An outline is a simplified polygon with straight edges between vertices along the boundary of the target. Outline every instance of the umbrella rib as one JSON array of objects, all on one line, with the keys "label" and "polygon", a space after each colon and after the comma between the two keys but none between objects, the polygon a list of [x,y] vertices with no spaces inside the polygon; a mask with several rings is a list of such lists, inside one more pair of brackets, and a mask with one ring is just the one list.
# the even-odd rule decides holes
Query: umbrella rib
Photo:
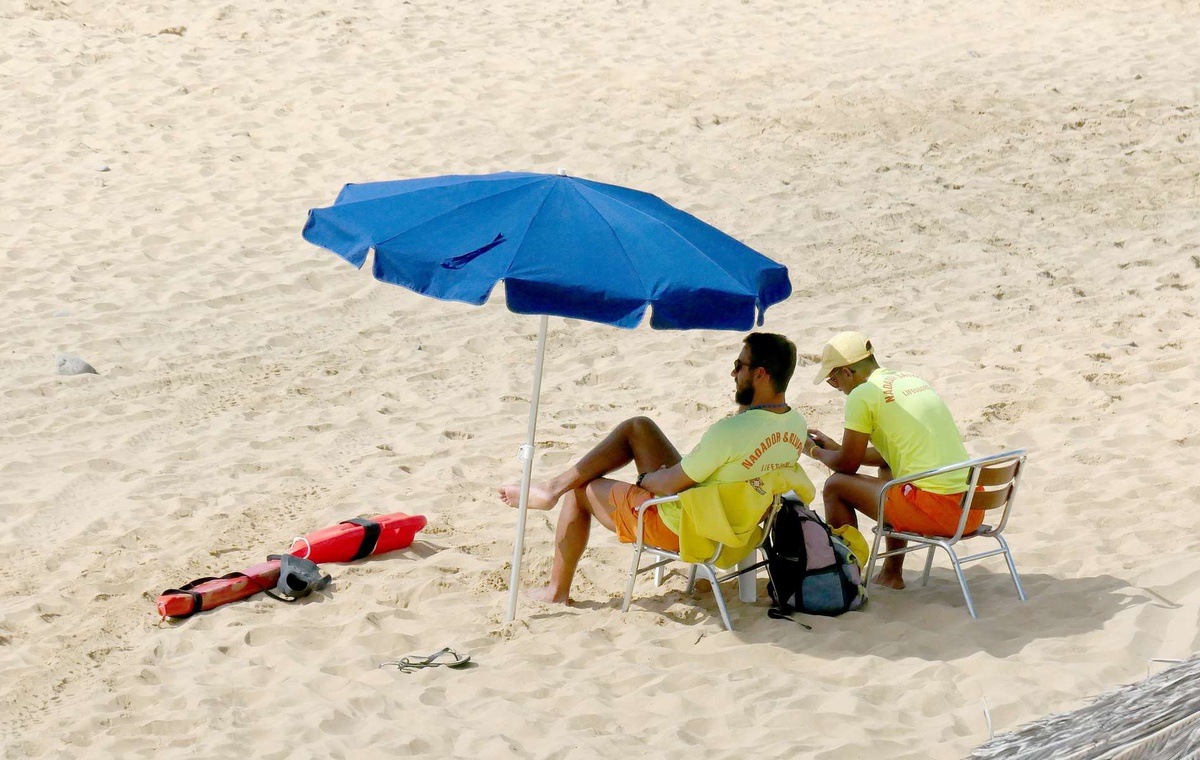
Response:
[{"label": "umbrella rib", "polygon": [[511,270],[513,264],[520,253],[528,234],[538,216],[545,205],[555,186],[551,183],[538,205],[537,209],[529,216],[529,220],[519,240],[506,268],[505,276],[499,279],[507,280],[508,271]]},{"label": "umbrella rib", "polygon": [[[643,291],[649,295],[645,280],[642,278],[641,273],[635,263],[634,259],[628,252],[623,242],[610,221],[606,217],[602,211],[598,208],[586,194],[580,192],[576,186],[576,191],[590,207],[594,210],[597,215],[608,227],[613,237],[630,266],[631,269],[643,287]],[[634,208],[625,204],[621,204],[629,208]],[[644,213],[637,209],[633,209],[639,213]]]},{"label": "umbrella rib", "polygon": [[[685,237],[678,233],[675,229],[653,216],[645,212],[640,209],[625,202],[594,187],[586,186],[591,190],[603,195],[609,200],[622,206],[632,211],[649,220],[656,225],[667,230],[675,237],[682,241],[689,247],[711,263],[729,278],[739,285],[742,285],[725,267],[715,261],[702,249],[698,247]],[[764,258],[760,253],[729,235],[701,220],[697,219],[700,223],[705,224],[718,232],[725,235],[757,255]],[[596,208],[594,203],[584,195],[585,200],[591,205],[606,223],[612,229],[611,225],[600,210]],[[684,214],[688,213],[667,204],[665,205]],[[622,249],[624,252],[624,245]]]},{"label": "umbrella rib", "polygon": [[494,195],[486,196],[439,213],[382,240],[372,243],[372,248],[376,248],[409,233],[418,228],[431,223],[448,215],[479,203],[493,200],[527,187],[534,182],[529,182]]},{"label": "umbrella rib", "polygon": [[[620,248],[620,253],[625,257],[625,261],[629,263],[629,268],[637,277],[637,281],[642,283],[642,292],[647,291],[646,280],[642,280],[642,275],[634,263],[634,257],[629,255],[629,251],[625,249],[625,245],[610,222],[601,210],[596,208],[596,204],[592,203],[592,198],[589,198],[576,187],[574,191],[580,193],[580,197],[588,204],[600,219],[608,228],[608,232],[612,233],[612,239],[617,241],[617,244]],[[632,208],[629,204],[623,204],[625,208]],[[640,215],[642,210],[634,209]]]}]

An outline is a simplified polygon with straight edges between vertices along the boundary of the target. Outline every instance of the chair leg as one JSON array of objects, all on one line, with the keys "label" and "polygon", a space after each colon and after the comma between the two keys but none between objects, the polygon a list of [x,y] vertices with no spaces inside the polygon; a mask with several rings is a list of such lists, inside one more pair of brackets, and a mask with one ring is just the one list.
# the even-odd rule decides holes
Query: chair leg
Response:
[{"label": "chair leg", "polygon": [[1005,540],[999,534],[993,537],[998,541],[1002,548],[1011,576],[1012,580],[1020,598],[1023,601],[1027,601],[1027,596],[1022,587],[1011,552]]},{"label": "chair leg", "polygon": [[626,587],[625,596],[623,601],[621,610],[623,613],[627,611],[630,605],[634,589],[642,552],[642,548],[639,544],[635,549],[632,563]]},{"label": "chair leg", "polygon": [[959,560],[951,547],[945,544],[938,544],[947,551],[953,567],[961,587],[968,610],[973,619],[978,618]]},{"label": "chair leg", "polygon": [[[685,593],[690,594],[692,593],[695,585],[698,565],[694,564],[689,564],[689,572],[687,584],[685,589]],[[713,582],[715,585],[715,578]]]},{"label": "chair leg", "polygon": [[927,553],[924,569],[921,581],[921,585],[922,587],[926,586],[930,575],[935,551],[935,546],[929,546]]},{"label": "chair leg", "polygon": [[864,579],[864,587],[869,586],[875,576],[874,572],[874,568],[879,554],[879,550],[882,537],[882,526],[877,525],[874,531],[875,535],[866,571],[866,575]]},{"label": "chair leg", "polygon": [[[744,572],[737,577],[738,595],[740,601],[748,603],[753,603],[757,601],[757,570]],[[756,563],[757,557],[757,552],[752,552],[750,556],[738,563],[738,570],[742,571]]]},{"label": "chair leg", "polygon": [[[695,572],[699,569],[710,582],[716,602],[718,606],[721,618],[726,630],[730,631],[734,631],[731,621],[721,589],[716,577],[711,568],[706,565],[691,565],[692,570],[691,573],[694,581]],[[691,589],[691,584],[689,584],[689,593]]]}]

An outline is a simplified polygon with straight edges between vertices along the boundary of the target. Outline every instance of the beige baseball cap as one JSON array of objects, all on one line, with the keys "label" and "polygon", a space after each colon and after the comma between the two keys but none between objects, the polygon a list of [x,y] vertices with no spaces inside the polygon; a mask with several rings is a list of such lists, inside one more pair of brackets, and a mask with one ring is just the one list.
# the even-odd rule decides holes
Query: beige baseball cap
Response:
[{"label": "beige baseball cap", "polygon": [[873,351],[870,341],[865,335],[852,331],[845,331],[837,334],[827,342],[822,351],[820,365],[813,384],[818,385],[825,381],[834,369],[847,366],[855,363],[872,355]]}]

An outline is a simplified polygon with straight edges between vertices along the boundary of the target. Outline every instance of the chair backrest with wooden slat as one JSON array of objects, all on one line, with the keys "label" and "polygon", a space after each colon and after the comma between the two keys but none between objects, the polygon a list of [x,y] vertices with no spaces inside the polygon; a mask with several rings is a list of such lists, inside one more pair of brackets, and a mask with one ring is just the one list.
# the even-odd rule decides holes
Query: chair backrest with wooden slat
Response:
[{"label": "chair backrest with wooden slat", "polygon": [[1013,493],[1022,463],[1019,459],[992,466],[985,465],[978,467],[978,475],[975,492],[964,496],[964,502],[967,495],[971,496],[969,506],[972,511],[984,511],[1006,506]]},{"label": "chair backrest with wooden slat", "polygon": [[[866,576],[870,578],[877,561],[919,550],[928,550],[922,584],[926,582],[930,573],[935,548],[942,548],[950,557],[969,612],[973,618],[976,614],[961,564],[997,555],[1003,555],[1020,599],[1026,599],[1009,546],[1002,534],[1013,511],[1027,454],[1025,449],[1016,449],[952,464],[888,481],[879,493],[878,510],[881,525],[877,525]],[[886,502],[891,489],[905,484],[948,473],[966,471],[967,487],[961,498],[957,529],[953,535],[926,534],[915,531],[897,530],[887,524]],[[999,543],[999,547],[961,557],[953,547],[962,539],[993,538]],[[988,518],[988,525],[981,521],[969,532],[965,532],[973,512],[995,509]],[[884,550],[882,541],[893,538],[902,538],[908,543],[892,549]]]}]

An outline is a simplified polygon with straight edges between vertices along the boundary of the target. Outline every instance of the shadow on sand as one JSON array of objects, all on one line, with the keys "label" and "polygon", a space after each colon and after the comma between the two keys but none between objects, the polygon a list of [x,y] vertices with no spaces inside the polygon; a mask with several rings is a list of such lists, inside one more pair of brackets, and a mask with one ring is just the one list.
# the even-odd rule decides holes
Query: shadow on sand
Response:
[{"label": "shadow on sand", "polygon": [[[892,659],[911,658],[929,650],[928,641],[937,640],[938,661],[984,652],[997,657],[1010,656],[1039,639],[1062,638],[1101,629],[1120,611],[1146,604],[1170,609],[1179,606],[1154,592],[1130,586],[1125,580],[1109,575],[1078,578],[1058,578],[1043,574],[1022,574],[1022,581],[1029,599],[1020,602],[1007,572],[994,572],[981,567],[967,569],[966,577],[980,618],[971,620],[952,570],[935,568],[925,588],[910,575],[910,585],[902,591],[870,586],[871,600],[863,610],[836,617],[796,615],[794,619],[811,627],[811,631],[793,622],[767,618],[768,599],[765,580],[759,578],[759,602],[751,604],[740,602],[733,587],[723,589],[737,635],[744,643],[770,643],[813,656],[872,655]],[[710,628],[714,634],[723,631],[711,591],[702,587],[691,599],[676,589],[655,589],[651,583],[641,582],[630,609],[668,614],[668,608],[680,602],[696,605],[681,618],[676,607],[668,615],[674,622]],[[621,606],[620,601],[583,603],[577,607],[613,608]]]}]

